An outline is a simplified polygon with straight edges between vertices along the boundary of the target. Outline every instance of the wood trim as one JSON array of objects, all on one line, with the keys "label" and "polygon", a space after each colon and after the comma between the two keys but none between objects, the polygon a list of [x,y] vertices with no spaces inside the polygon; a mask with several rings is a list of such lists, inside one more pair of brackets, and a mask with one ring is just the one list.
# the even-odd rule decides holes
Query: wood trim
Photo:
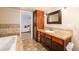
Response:
[{"label": "wood trim", "polygon": [[47,34],[46,33],[46,37],[50,39],[52,39],[52,36]]},{"label": "wood trim", "polygon": [[64,40],[54,37],[52,37],[52,41],[56,42],[61,45],[64,46]]}]

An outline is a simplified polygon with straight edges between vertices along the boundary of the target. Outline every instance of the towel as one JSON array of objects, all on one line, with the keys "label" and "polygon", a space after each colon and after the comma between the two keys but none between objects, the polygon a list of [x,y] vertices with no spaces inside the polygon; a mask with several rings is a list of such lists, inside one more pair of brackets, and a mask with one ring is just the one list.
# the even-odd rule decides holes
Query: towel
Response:
[{"label": "towel", "polygon": [[67,51],[72,51],[74,46],[75,45],[71,42],[70,41],[66,47]]}]

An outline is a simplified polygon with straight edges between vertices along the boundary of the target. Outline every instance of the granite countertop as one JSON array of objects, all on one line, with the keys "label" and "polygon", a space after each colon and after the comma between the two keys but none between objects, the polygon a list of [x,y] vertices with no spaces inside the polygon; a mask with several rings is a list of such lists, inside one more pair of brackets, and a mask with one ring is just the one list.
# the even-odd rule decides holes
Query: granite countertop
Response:
[{"label": "granite countertop", "polygon": [[38,29],[38,31],[48,34],[55,37],[59,38],[63,40],[67,40],[65,39],[72,37],[72,32],[67,30],[55,30],[51,31],[40,29]]}]

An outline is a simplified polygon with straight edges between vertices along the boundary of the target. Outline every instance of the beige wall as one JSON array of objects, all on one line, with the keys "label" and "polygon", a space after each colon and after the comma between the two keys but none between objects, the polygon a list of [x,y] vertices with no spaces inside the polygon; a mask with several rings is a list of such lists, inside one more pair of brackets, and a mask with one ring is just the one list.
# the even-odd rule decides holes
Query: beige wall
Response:
[{"label": "beige wall", "polygon": [[45,25],[44,23],[45,27],[52,27],[53,28],[54,27],[68,29],[72,29],[73,31],[73,36],[72,41],[74,42],[75,46],[75,50],[79,50],[79,7],[69,7],[65,9],[62,11],[62,24],[58,25],[60,24],[50,24],[48,25],[46,21],[48,20],[46,18],[45,21]]},{"label": "beige wall", "polygon": [[62,15],[62,22],[63,26],[68,27],[68,28],[73,30],[73,36],[72,41],[74,42],[75,46],[75,50],[79,50],[79,7],[72,7],[74,8],[69,8],[65,9],[62,13],[63,17]]},{"label": "beige wall", "polygon": [[20,10],[16,8],[1,8],[0,6],[0,37],[3,36],[10,34],[13,34],[11,35],[15,34],[19,34],[20,32]]},{"label": "beige wall", "polygon": [[0,24],[19,24],[20,22],[20,10],[16,8],[0,8]]}]

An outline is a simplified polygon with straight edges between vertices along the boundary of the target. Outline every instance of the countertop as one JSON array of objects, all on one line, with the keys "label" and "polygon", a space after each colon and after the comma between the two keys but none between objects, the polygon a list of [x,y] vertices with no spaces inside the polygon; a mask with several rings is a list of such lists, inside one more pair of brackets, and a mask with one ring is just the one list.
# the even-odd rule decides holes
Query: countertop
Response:
[{"label": "countertop", "polygon": [[66,30],[59,30],[47,31],[42,29],[38,29],[38,31],[45,33],[58,38],[63,40],[67,40],[65,39],[72,37],[72,31],[68,30],[70,31]]}]

